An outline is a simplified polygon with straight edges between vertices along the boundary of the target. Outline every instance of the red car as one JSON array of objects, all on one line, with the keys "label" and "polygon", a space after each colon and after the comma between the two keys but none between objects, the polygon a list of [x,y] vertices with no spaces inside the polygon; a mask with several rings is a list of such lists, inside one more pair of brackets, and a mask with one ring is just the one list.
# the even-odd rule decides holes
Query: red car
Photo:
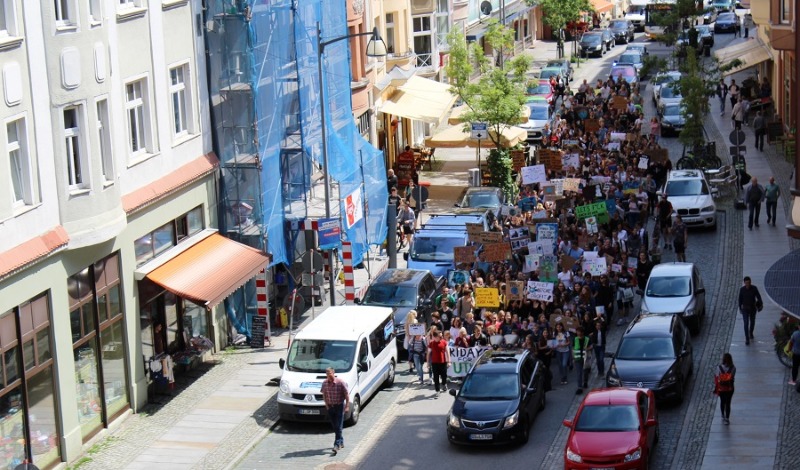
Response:
[{"label": "red car", "polygon": [[528,89],[528,93],[529,97],[534,98],[540,98],[545,100],[548,104],[552,106],[555,96],[554,91],[549,82],[543,80],[537,85]]},{"label": "red car", "polygon": [[564,420],[563,424],[570,429],[564,456],[565,469],[644,469],[648,467],[648,462],[659,435],[658,421],[654,393],[648,389],[608,388],[595,390],[587,394],[578,410],[574,421]]}]

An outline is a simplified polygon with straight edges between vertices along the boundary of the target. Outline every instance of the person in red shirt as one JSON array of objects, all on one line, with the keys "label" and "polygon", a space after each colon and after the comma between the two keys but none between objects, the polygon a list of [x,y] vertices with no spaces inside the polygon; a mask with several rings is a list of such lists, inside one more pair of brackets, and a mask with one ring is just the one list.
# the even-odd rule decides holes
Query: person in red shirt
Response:
[{"label": "person in red shirt", "polygon": [[[450,355],[448,343],[441,336],[441,332],[435,330],[432,340],[429,344],[427,358],[428,364],[432,371],[435,389],[438,398],[439,393],[447,390],[447,368],[450,364]],[[440,381],[442,385],[440,390]]]},{"label": "person in red shirt", "polygon": [[335,377],[335,370],[329,367],[326,371],[326,380],[322,382],[321,391],[326,408],[328,413],[328,417],[335,434],[335,439],[333,449],[334,456],[344,446],[342,433],[344,416],[348,410],[350,405],[349,393],[346,384],[340,379]]}]

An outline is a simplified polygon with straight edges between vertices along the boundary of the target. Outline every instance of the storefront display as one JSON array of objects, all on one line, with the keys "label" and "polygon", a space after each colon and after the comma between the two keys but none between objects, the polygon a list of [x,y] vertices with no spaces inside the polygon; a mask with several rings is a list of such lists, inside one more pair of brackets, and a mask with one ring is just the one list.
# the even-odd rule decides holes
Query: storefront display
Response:
[{"label": "storefront display", "polygon": [[76,389],[76,393],[78,408],[78,415],[83,435],[87,436],[99,428],[102,424],[102,411],[97,371],[98,367],[96,355],[93,349],[93,342],[87,342],[81,348],[74,350]]}]

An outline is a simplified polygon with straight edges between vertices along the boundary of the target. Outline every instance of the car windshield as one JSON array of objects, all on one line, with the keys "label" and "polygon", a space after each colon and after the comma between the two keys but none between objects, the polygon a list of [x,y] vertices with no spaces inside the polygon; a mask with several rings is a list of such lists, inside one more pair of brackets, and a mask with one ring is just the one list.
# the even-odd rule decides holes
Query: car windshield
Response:
[{"label": "car windshield", "polygon": [[530,115],[530,120],[545,120],[549,119],[549,112],[548,107],[540,106],[531,106],[530,109],[531,110]]},{"label": "car windshield", "polygon": [[472,193],[468,193],[465,197],[460,207],[479,208],[495,208],[501,204],[498,194],[495,192],[476,192]]},{"label": "car windshield", "polygon": [[701,34],[708,34],[710,30],[710,26],[706,25],[697,25],[699,26],[695,26],[696,30]]},{"label": "car windshield", "polygon": [[734,14],[730,13],[723,13],[718,16],[717,21],[718,22],[722,21],[725,22],[733,22],[734,20]]},{"label": "car windshield", "polygon": [[655,77],[654,81],[658,84],[666,84],[675,81],[675,77],[673,75],[669,74],[665,74],[663,75],[659,75]]},{"label": "car windshield", "polygon": [[[352,341],[328,340],[315,340],[297,339],[292,342],[287,361],[287,370],[292,371],[324,374],[327,368],[333,367],[337,373],[343,373],[351,371],[355,355],[356,342]],[[302,383],[301,388],[307,384],[314,388],[321,387],[321,381],[312,383]]]},{"label": "car windshield", "polygon": [[540,76],[541,79],[549,79],[550,77],[559,75],[560,71],[561,70],[548,69],[550,70],[546,69],[541,71]]},{"label": "car windshield", "polygon": [[621,54],[618,60],[618,63],[626,63],[637,64],[641,62],[641,58],[640,54],[634,53],[630,53],[632,54]]},{"label": "car windshield", "polygon": [[479,371],[475,373],[467,375],[461,388],[460,397],[464,399],[481,400],[509,400],[518,397],[519,393],[519,380],[516,374],[510,373],[482,373]]},{"label": "car windshield", "polygon": [[616,358],[623,360],[652,360],[675,359],[675,354],[672,339],[669,337],[623,337]]},{"label": "car windshield", "polygon": [[680,93],[671,86],[665,86],[661,88],[660,93],[661,98],[677,98],[681,97]]},{"label": "car windshield", "polygon": [[710,194],[709,190],[704,180],[700,179],[693,179],[689,180],[672,180],[667,183],[666,192],[669,197],[678,196],[691,196],[706,195]]},{"label": "car windshield", "polygon": [[680,115],[681,110],[680,109],[680,105],[669,105],[664,108],[663,115],[668,116],[675,116]]},{"label": "car windshield", "polygon": [[575,431],[590,432],[620,432],[637,431],[640,426],[637,407],[633,405],[595,405],[593,406],[585,406],[582,410],[575,426]]},{"label": "car windshield", "polygon": [[627,22],[623,21],[612,21],[609,27],[613,29],[623,29],[627,28]]},{"label": "car windshield", "polygon": [[[414,238],[410,250],[409,257],[414,260],[421,261],[437,261],[452,262],[454,259],[454,248],[458,246],[464,246],[464,238],[460,237],[428,237],[417,234]],[[478,206],[468,206],[471,207],[480,207]]]},{"label": "car windshield", "polygon": [[635,77],[636,73],[634,67],[613,67],[611,70],[611,75],[614,77],[620,76],[627,77]]},{"label": "car windshield", "polygon": [[661,298],[668,297],[684,297],[690,295],[690,277],[686,276],[665,276],[661,277],[650,277],[649,281],[646,288],[646,297],[657,297]]},{"label": "car windshield", "polygon": [[552,92],[551,88],[549,84],[540,84],[535,87],[532,94],[548,94]]},{"label": "car windshield", "polygon": [[[373,284],[368,290],[361,304],[368,305],[387,306],[391,307],[402,306],[412,307],[417,305],[416,290],[414,287],[410,286],[391,284]],[[452,257],[452,249],[451,251],[451,259]]]},{"label": "car windshield", "polygon": [[551,61],[546,64],[547,69],[548,68],[553,67],[561,69],[566,67],[563,62],[559,61]]},{"label": "car windshield", "polygon": [[585,43],[594,44],[598,43],[602,40],[600,35],[584,35],[582,39],[581,38],[581,42]]}]

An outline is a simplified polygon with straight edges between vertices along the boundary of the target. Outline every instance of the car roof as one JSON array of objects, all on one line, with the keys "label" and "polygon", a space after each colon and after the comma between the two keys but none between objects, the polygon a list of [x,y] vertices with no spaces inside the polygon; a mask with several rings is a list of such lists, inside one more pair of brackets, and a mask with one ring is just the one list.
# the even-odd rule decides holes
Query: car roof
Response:
[{"label": "car roof", "polygon": [[651,271],[650,277],[654,277],[678,275],[691,275],[695,263],[679,262],[671,262],[669,263],[662,263],[655,265]]},{"label": "car roof", "polygon": [[593,37],[600,36],[603,34],[599,31],[593,31],[591,32],[587,32],[583,34],[582,38],[589,37]]},{"label": "car roof", "polygon": [[329,307],[319,315],[310,323],[297,333],[295,340],[309,339],[314,340],[332,340],[357,341],[363,331],[370,331],[387,320],[392,318],[393,309],[389,307],[349,305],[347,306],[335,306]]},{"label": "car roof", "polygon": [[478,359],[473,370],[481,370],[481,372],[516,372],[519,368],[524,358],[528,355],[528,351],[524,349],[515,348],[513,349],[508,349],[488,350]]},{"label": "car roof", "polygon": [[465,194],[483,193],[487,193],[500,192],[501,190],[500,188],[494,187],[488,187],[484,186],[484,187],[468,187]]},{"label": "car roof", "polygon": [[684,180],[705,179],[704,175],[702,171],[697,169],[683,169],[679,170],[670,170],[668,177],[668,181],[677,180]]},{"label": "car roof", "polygon": [[380,284],[405,285],[415,286],[430,272],[426,270],[404,269],[388,269],[377,276],[371,285]]},{"label": "car roof", "polygon": [[566,59],[551,59],[546,63],[546,67],[556,66],[553,64],[558,64],[558,66],[569,64],[568,60]]},{"label": "car roof", "polygon": [[632,322],[624,333],[623,338],[628,337],[671,337],[677,315],[640,315]]},{"label": "car roof", "polygon": [[638,397],[642,390],[630,388],[606,388],[593,390],[587,394],[584,400],[584,405],[589,406],[614,405],[638,405]]},{"label": "car roof", "polygon": [[540,75],[545,72],[548,71],[560,73],[561,71],[561,67],[559,66],[554,66],[548,65],[541,70]]}]

